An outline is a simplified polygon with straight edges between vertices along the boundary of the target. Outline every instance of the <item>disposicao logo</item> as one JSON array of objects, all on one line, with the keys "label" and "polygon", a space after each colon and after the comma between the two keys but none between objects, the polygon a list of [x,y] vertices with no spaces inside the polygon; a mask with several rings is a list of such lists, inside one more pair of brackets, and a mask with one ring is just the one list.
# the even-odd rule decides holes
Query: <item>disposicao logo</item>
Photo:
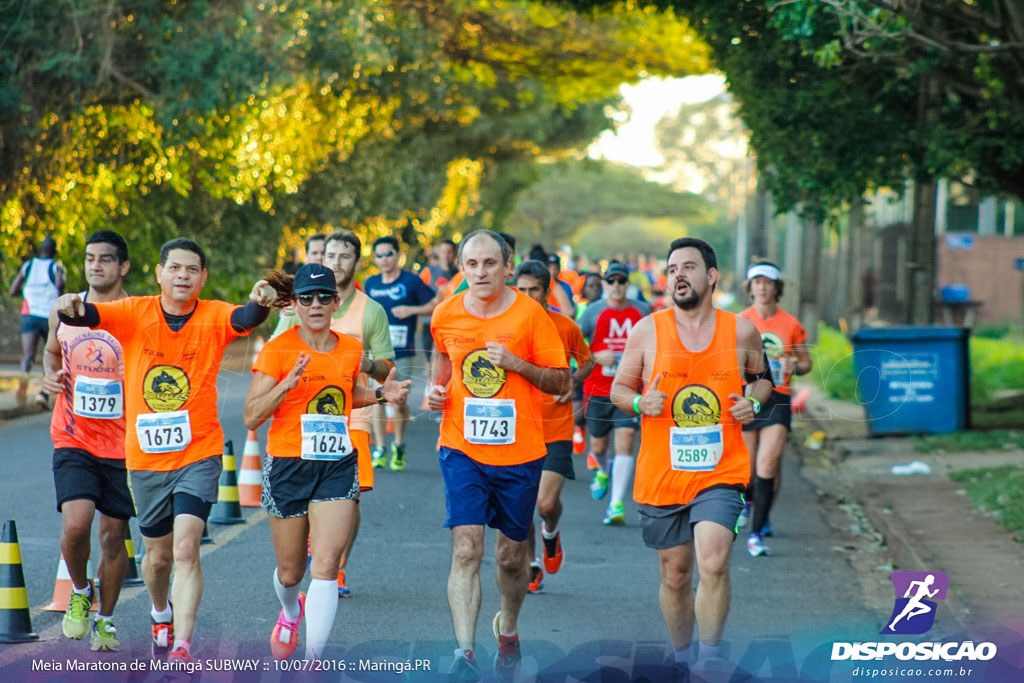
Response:
[{"label": "disposicao logo", "polygon": [[895,604],[887,625],[880,633],[886,635],[893,634],[912,635],[923,634],[933,626],[938,600],[945,600],[949,585],[949,578],[945,573],[936,571],[924,572],[907,572],[894,572],[890,575],[895,591]]},{"label": "disposicao logo", "polygon": [[[890,576],[894,586],[895,598],[893,610],[881,635],[921,635],[933,627],[938,601],[945,600],[949,586],[949,578],[945,573],[937,571],[920,572],[893,572]],[[879,660],[888,656],[894,656],[900,660],[986,661],[995,657],[997,649],[994,643],[986,642],[976,644],[972,641],[955,642],[839,642],[833,643],[831,660]]]}]

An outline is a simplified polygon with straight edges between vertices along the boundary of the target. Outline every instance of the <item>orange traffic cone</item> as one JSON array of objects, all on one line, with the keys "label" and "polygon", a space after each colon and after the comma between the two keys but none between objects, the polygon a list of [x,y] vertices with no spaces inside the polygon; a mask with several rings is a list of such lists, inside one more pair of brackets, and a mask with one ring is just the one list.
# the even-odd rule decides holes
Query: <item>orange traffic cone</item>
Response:
[{"label": "orange traffic cone", "polygon": [[245,521],[241,514],[235,462],[233,444],[229,439],[225,444],[222,466],[222,472],[220,476],[218,500],[213,506],[208,522],[215,524],[241,524]]},{"label": "orange traffic cone", "polygon": [[[57,570],[53,594],[49,605],[43,608],[46,611],[65,612],[70,604],[70,596],[73,589],[73,583],[63,554],[61,554]],[[97,611],[99,602],[91,559],[87,566],[87,576],[93,590],[94,598],[91,611]]]},{"label": "orange traffic cone", "polygon": [[262,486],[262,469],[260,447],[257,433],[249,429],[243,452],[241,468],[238,478],[238,488],[240,505],[246,507],[259,507],[261,502]]},{"label": "orange traffic cone", "polygon": [[4,524],[0,541],[0,643],[14,643],[38,640],[38,634],[32,632],[29,604],[17,535],[15,520],[6,520]]}]

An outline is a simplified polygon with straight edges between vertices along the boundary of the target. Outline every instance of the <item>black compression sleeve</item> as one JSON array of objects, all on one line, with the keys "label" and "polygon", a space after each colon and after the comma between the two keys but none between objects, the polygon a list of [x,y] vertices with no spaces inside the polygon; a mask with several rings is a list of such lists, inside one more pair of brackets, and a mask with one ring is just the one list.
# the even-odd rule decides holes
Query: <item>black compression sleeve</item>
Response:
[{"label": "black compression sleeve", "polygon": [[764,379],[770,382],[774,388],[775,384],[770,369],[769,361],[767,355],[763,353],[764,369],[761,373],[748,373],[744,370],[744,377],[747,383],[750,384],[760,379]]},{"label": "black compression sleeve", "polygon": [[85,327],[94,328],[98,326],[100,322],[100,318],[98,310],[94,304],[84,302],[85,308],[85,314],[82,316],[71,317],[67,316],[62,313],[58,313],[58,317],[61,322],[67,325],[79,327]]},{"label": "black compression sleeve", "polygon": [[235,332],[241,333],[259,326],[267,319],[270,311],[268,307],[261,306],[252,301],[248,301],[244,306],[240,306],[234,310],[231,316],[231,325]]}]

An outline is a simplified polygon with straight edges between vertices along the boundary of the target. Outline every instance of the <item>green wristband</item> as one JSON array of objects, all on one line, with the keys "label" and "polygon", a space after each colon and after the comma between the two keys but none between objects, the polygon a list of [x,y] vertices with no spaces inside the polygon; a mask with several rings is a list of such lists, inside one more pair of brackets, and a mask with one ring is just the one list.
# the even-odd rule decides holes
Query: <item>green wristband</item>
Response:
[{"label": "green wristband", "polygon": [[637,414],[641,414],[641,409],[640,411],[639,405],[642,395],[637,393],[633,400],[633,409]]}]

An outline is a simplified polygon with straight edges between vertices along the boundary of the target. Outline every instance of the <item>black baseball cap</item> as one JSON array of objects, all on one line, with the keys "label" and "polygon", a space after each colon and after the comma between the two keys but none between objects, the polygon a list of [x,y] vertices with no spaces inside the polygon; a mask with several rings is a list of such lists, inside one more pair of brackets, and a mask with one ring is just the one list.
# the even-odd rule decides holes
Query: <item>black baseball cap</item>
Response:
[{"label": "black baseball cap", "polygon": [[612,262],[607,267],[603,277],[606,281],[615,276],[620,276],[624,277],[628,280],[629,273],[625,265],[620,262]]},{"label": "black baseball cap", "polygon": [[293,286],[293,291],[297,294],[322,291],[337,293],[336,281],[332,270],[320,264],[306,264],[299,268],[294,277]]}]

